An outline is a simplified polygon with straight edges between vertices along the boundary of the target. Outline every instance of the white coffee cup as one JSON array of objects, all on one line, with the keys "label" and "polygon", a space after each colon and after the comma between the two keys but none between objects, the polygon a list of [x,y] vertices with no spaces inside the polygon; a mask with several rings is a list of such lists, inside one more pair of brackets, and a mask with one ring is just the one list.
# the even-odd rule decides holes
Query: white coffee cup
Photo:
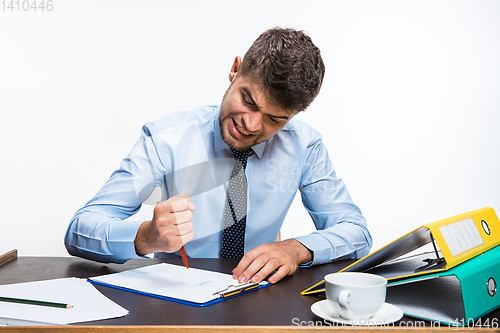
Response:
[{"label": "white coffee cup", "polygon": [[386,296],[387,280],[380,276],[366,273],[346,272],[327,274],[325,278],[326,296],[331,307],[343,318],[349,320],[357,321],[361,319],[367,319],[374,315],[383,306]]}]

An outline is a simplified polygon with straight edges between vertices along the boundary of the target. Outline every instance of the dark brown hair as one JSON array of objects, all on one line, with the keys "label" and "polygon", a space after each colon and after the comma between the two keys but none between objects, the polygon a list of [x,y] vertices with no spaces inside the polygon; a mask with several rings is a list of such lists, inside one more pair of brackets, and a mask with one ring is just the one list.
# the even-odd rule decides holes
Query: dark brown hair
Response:
[{"label": "dark brown hair", "polygon": [[325,69],[319,50],[313,43],[310,37],[303,32],[288,28],[284,29],[277,27],[268,30],[261,34],[246,53],[244,57],[238,74],[250,77],[263,87],[267,98],[274,104],[288,111],[297,112],[305,110],[318,94],[322,85]]}]

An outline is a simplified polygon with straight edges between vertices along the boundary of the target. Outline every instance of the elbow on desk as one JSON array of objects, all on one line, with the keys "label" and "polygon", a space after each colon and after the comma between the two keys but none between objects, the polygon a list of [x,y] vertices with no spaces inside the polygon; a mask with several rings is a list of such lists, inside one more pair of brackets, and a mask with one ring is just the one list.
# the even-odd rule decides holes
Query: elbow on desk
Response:
[{"label": "elbow on desk", "polygon": [[76,214],[70,222],[65,234],[64,239],[64,244],[68,253],[71,255],[75,256],[79,256],[76,246],[76,244],[74,244],[76,240],[72,231],[74,227],[74,223],[78,223],[74,220],[76,220]]},{"label": "elbow on desk", "polygon": [[[64,238],[64,244],[68,253],[73,256],[104,263],[123,263],[127,261],[127,259],[120,259],[115,257],[115,255],[108,250],[103,249],[103,242],[106,243],[105,237],[98,239],[94,237],[80,235],[79,231],[80,215],[75,215],[69,225]],[[90,242],[96,243],[91,246]]]},{"label": "elbow on desk", "polygon": [[121,260],[116,258],[112,255],[109,255],[93,252],[87,249],[84,249],[76,245],[70,240],[68,241],[68,236],[65,239],[65,246],[67,250],[70,255],[98,262],[105,263],[112,263],[123,264],[128,260]]}]

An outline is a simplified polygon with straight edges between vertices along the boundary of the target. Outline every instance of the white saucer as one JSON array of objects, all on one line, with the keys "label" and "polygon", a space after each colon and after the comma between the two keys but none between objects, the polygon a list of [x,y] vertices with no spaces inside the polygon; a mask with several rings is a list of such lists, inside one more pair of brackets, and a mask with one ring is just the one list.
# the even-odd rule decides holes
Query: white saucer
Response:
[{"label": "white saucer", "polygon": [[323,300],[315,303],[311,306],[311,311],[316,315],[322,318],[338,323],[356,326],[373,326],[390,324],[397,321],[403,317],[403,312],[397,307],[386,302],[379,311],[369,318],[357,320],[348,320],[343,318],[328,304],[328,300]]}]

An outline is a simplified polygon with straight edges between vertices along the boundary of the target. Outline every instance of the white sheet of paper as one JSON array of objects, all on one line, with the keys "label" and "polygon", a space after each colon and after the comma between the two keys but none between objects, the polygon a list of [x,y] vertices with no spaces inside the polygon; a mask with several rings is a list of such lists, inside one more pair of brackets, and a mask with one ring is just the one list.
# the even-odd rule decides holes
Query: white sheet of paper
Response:
[{"label": "white sheet of paper", "polygon": [[183,266],[161,263],[118,273],[91,278],[90,280],[110,285],[126,288],[145,293],[183,300],[202,304],[220,297],[212,294],[226,289],[230,285],[239,286],[238,281],[233,279],[233,275],[193,268],[188,269]]},{"label": "white sheet of paper", "polygon": [[0,296],[53,302],[70,304],[74,308],[67,309],[33,305],[4,302],[0,302],[0,317],[40,322],[60,325],[126,316],[129,312],[103,295],[90,283],[84,279],[72,278],[64,278],[62,279],[56,279],[24,283],[5,285],[0,285]]}]

